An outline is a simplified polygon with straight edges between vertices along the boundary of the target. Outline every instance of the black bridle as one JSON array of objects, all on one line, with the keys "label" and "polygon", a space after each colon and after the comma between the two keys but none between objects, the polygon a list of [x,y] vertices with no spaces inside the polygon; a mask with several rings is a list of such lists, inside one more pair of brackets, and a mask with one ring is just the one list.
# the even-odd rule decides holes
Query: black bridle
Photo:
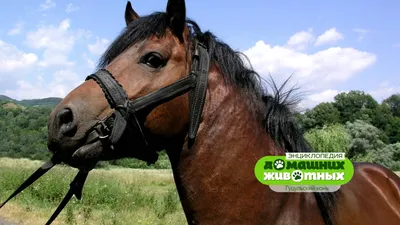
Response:
[{"label": "black bridle", "polygon": [[[137,115],[143,111],[147,111],[159,105],[169,101],[189,91],[189,125],[188,138],[194,140],[200,123],[200,119],[205,102],[205,98],[207,89],[208,76],[210,59],[206,48],[200,43],[195,41],[195,50],[192,59],[192,65],[191,70],[187,76],[179,80],[174,83],[134,100],[129,100],[125,90],[123,88],[110,72],[105,69],[101,69],[95,73],[88,76],[86,80],[94,80],[101,88],[111,108],[115,110],[112,115],[98,122],[88,136],[88,144],[100,140],[106,140],[109,147],[113,149],[115,144],[118,142],[128,127],[138,130],[146,146],[148,147],[148,143],[141,124]],[[157,160],[158,156],[154,151],[149,151],[146,160],[148,164],[152,164]]]},{"label": "black bridle", "polygon": [[[92,79],[100,86],[110,106],[114,111],[111,115],[95,124],[92,130],[88,135],[86,144],[94,143],[99,140],[113,150],[115,146],[128,128],[135,129],[140,133],[146,147],[148,147],[148,143],[141,124],[139,121],[137,114],[146,110],[150,110],[159,105],[169,101],[179,96],[189,92],[189,123],[188,138],[193,142],[197,134],[204,105],[206,96],[210,63],[210,58],[206,47],[195,39],[195,45],[191,69],[188,75],[172,84],[141,97],[134,100],[129,100],[125,90],[123,88],[110,72],[105,69],[101,69],[87,77],[85,81]],[[46,224],[51,224],[69,201],[74,194],[79,201],[81,199],[83,186],[90,170],[80,170],[70,185],[69,191]],[[1,208],[10,200],[38,179],[56,165],[62,162],[59,156],[55,154],[52,159],[44,164],[31,175],[0,207]],[[145,160],[148,164],[156,163],[158,157],[156,151],[147,148]]]}]

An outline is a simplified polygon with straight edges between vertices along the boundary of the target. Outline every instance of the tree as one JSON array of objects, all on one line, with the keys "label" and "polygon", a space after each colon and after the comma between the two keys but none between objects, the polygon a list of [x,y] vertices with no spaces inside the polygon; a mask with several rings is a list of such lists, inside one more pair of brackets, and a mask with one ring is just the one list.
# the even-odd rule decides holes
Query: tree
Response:
[{"label": "tree", "polygon": [[376,108],[372,110],[371,117],[371,124],[378,128],[382,130],[385,130],[389,122],[393,118],[392,113],[388,105],[384,104],[381,104],[376,107]]},{"label": "tree", "polygon": [[300,123],[302,128],[307,131],[308,130],[315,128],[321,128],[327,125],[335,124],[340,122],[340,114],[338,110],[331,104],[333,103],[320,103],[312,109],[311,110],[307,110],[300,118],[299,124]]},{"label": "tree", "polygon": [[400,142],[400,117],[392,117],[389,121],[386,127],[385,132],[388,137],[389,142],[393,144],[399,142]]},{"label": "tree", "polygon": [[347,121],[352,122],[358,119],[363,118],[366,114],[369,118],[373,118],[374,110],[378,107],[378,103],[371,95],[367,94],[362,91],[354,91],[354,90],[347,93],[344,92],[339,94],[334,97],[335,101],[334,100],[333,106],[339,111],[340,115],[340,120],[344,125]]},{"label": "tree", "polygon": [[386,146],[382,140],[382,131],[367,122],[361,120],[357,120],[352,123],[347,121],[346,128],[351,137],[351,141],[349,147],[348,154],[348,158],[354,161],[362,161],[373,162],[374,151],[381,149]]},{"label": "tree", "polygon": [[400,169],[400,143],[394,143],[396,144],[391,144],[386,146],[383,148],[376,151],[375,150],[374,157],[374,162],[382,165],[395,171],[399,171]]},{"label": "tree", "polygon": [[398,117],[400,117],[400,94],[394,94],[389,97],[390,98],[385,99],[382,103],[388,106],[389,107],[391,111],[393,116]]},{"label": "tree", "polygon": [[351,140],[351,136],[348,133],[343,125],[339,124],[334,124],[336,125],[331,125],[324,127],[321,129],[312,129],[306,133],[304,136],[308,143],[313,147],[315,151],[322,152],[343,152],[347,153],[349,145]]},{"label": "tree", "polygon": [[[26,158],[38,160],[48,160],[51,156],[50,151],[47,150],[47,136],[48,130],[47,125],[48,117],[52,110],[52,106],[29,106],[23,107],[15,103],[0,101],[0,157]],[[138,168],[170,168],[170,163],[165,151],[160,153],[159,160],[154,164],[148,167],[146,163],[136,159],[127,159],[120,161],[113,161],[105,163],[101,163],[100,166],[109,165],[115,165]]]}]

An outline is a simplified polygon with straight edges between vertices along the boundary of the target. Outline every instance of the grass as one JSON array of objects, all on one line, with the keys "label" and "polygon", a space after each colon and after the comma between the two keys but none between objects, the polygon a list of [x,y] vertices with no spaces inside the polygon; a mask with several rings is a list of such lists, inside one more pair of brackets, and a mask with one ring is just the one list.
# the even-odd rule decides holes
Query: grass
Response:
[{"label": "grass", "polygon": [[[94,224],[98,225],[107,224],[117,225],[122,224],[135,224],[139,225],[152,224],[178,225],[186,223],[170,170],[150,170],[113,168],[111,169],[96,169],[91,172],[84,188],[82,200],[72,199],[53,224]],[[45,175],[17,197],[9,202],[0,212],[0,217],[19,224],[39,225],[44,224],[54,211],[68,190],[69,184],[77,173],[77,169],[61,166],[56,166]],[[18,159],[0,158],[0,201],[4,201],[32,172],[40,166],[43,162],[24,159]]]},{"label": "grass", "polygon": [[[52,224],[81,225],[117,225],[124,224],[147,225],[182,225],[187,224],[176,191],[172,175],[170,170],[161,170],[114,168],[110,169],[96,169],[91,172],[84,188],[82,202],[73,198]],[[61,166],[57,166],[51,170],[43,177],[0,210],[0,218],[23,225],[43,225],[54,211],[68,190],[69,184],[77,173],[77,169]],[[30,174],[44,162],[21,159],[0,158],[0,202],[4,201]],[[400,176],[400,172],[395,173]]]}]

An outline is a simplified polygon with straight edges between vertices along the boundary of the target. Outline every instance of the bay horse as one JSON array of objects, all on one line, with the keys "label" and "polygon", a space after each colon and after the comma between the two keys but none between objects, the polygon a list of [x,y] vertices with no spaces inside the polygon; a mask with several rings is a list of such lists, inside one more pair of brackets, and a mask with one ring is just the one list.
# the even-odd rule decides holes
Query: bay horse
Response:
[{"label": "bay horse", "polygon": [[126,26],[101,57],[96,72],[68,94],[55,108],[50,115],[48,125],[48,148],[62,161],[83,171],[90,171],[98,161],[132,157],[151,163],[156,162],[159,151],[166,150],[170,161],[176,186],[188,224],[305,225],[400,225],[400,179],[394,172],[377,164],[365,163],[354,163],[355,172],[352,180],[335,192],[293,193],[279,193],[260,183],[254,175],[254,167],[257,161],[264,156],[283,155],[287,152],[308,152],[312,151],[298,128],[291,109],[297,101],[292,101],[293,89],[286,91],[272,83],[270,92],[260,75],[253,70],[241,53],[234,50],[210,32],[202,32],[198,25],[186,17],[185,0],[169,0],[165,12],[156,12],[146,16],[139,16],[128,1],[124,14]]}]

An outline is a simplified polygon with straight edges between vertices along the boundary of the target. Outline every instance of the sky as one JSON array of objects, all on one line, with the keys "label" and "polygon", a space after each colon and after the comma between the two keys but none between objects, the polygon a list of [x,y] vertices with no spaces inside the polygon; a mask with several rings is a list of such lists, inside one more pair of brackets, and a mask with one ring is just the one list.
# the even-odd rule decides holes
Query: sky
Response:
[{"label": "sky", "polygon": [[[296,85],[304,95],[300,107],[309,108],[319,103],[332,101],[336,94],[353,90],[360,90],[372,95],[379,102],[395,93],[400,93],[400,12],[400,1],[395,0],[381,1],[342,0],[328,1],[313,1],[309,0],[297,1],[282,0],[278,1],[258,0],[235,1],[229,0],[186,0],[187,16],[197,22],[203,31],[209,30],[234,49],[245,53],[256,71],[267,80],[271,76],[279,86],[288,76],[292,76],[290,85]],[[125,26],[124,15],[126,0],[101,1],[87,0],[13,0],[2,4],[0,11],[0,93],[19,100],[24,99],[51,97],[63,97],[85,80],[86,76],[93,72],[100,56]],[[167,0],[131,0],[132,6],[139,15],[146,15],[155,11],[165,11]]]}]

